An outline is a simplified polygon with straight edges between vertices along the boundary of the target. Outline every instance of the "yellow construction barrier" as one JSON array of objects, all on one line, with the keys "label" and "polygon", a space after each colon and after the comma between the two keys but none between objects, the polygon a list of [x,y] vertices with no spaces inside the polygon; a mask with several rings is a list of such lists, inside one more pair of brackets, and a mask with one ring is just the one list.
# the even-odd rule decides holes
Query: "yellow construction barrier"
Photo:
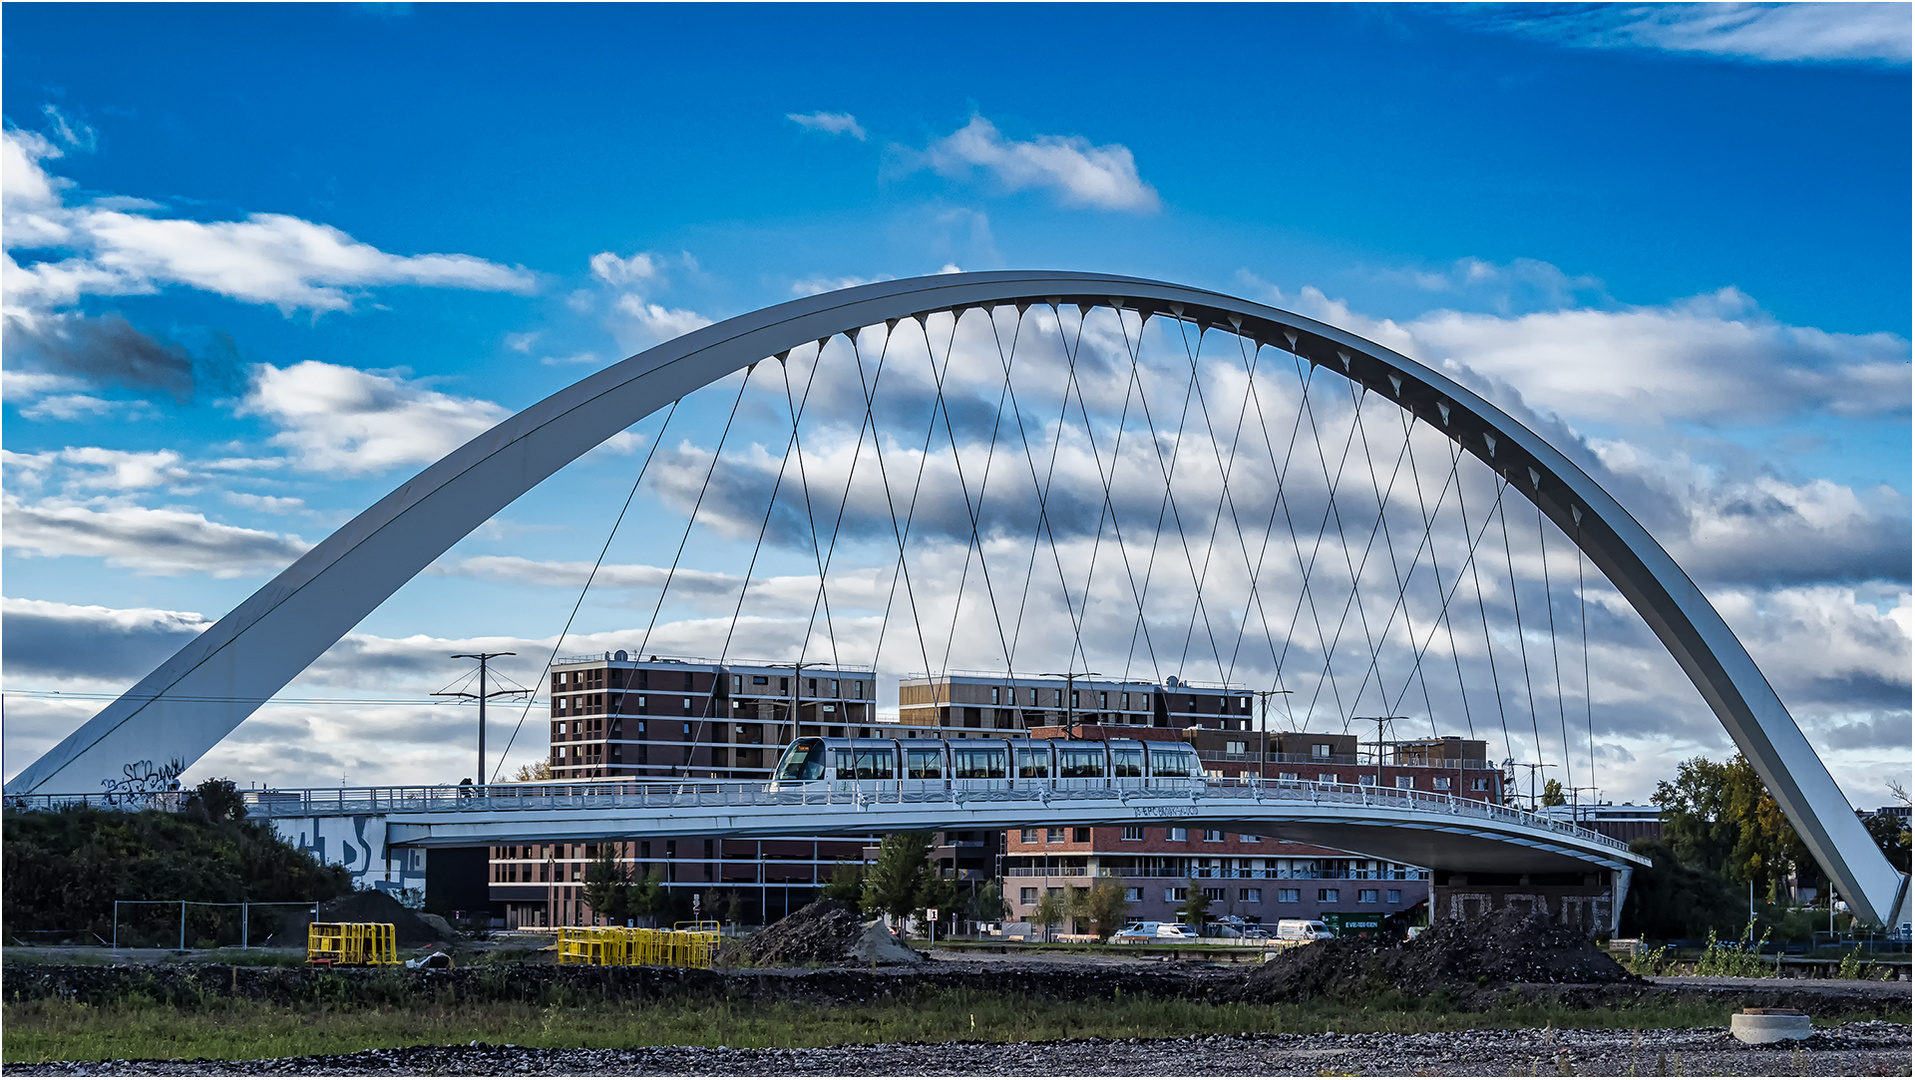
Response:
[{"label": "yellow construction barrier", "polygon": [[397,964],[395,926],[387,923],[311,923],[309,927],[307,963],[331,966],[365,966]]},{"label": "yellow construction barrier", "polygon": [[670,930],[620,927],[568,927],[556,929],[557,963],[602,966],[667,966],[703,969],[713,967],[720,940],[716,924],[694,924],[699,928]]}]

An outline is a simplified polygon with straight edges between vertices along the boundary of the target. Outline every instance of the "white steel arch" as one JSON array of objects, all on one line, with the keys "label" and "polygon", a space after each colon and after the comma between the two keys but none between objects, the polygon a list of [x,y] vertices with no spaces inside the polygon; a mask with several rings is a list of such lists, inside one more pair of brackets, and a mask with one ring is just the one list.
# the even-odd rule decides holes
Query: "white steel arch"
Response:
[{"label": "white steel arch", "polygon": [[85,792],[136,760],[196,760],[435,558],[537,483],[653,411],[728,374],[807,342],[922,314],[1023,302],[1119,308],[1189,321],[1285,348],[1398,403],[1499,473],[1571,537],[1629,600],[1687,674],[1763,779],[1816,859],[1866,920],[1908,921],[1907,879],[1891,866],[1750,656],[1696,586],[1640,524],[1573,462],[1494,405],[1432,368],[1317,320],[1206,290],[1122,276],[1052,271],[1008,271],[945,275],[876,283],[791,301],[699,329],[597,372],[509,418],[424,470],[330,536],[9,782],[7,794]]}]

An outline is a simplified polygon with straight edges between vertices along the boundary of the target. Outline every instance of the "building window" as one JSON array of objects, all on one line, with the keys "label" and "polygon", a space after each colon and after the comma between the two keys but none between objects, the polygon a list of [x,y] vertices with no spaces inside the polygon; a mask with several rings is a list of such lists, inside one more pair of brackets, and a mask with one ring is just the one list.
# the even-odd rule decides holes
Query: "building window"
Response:
[{"label": "building window", "polygon": [[831,696],[835,698],[839,696],[840,692],[840,687],[839,680],[834,679],[830,681],[830,690]]},{"label": "building window", "polygon": [[1107,691],[1098,691],[1099,709],[1108,709],[1109,705],[1109,695]]},{"label": "building window", "polygon": [[1413,776],[1398,776],[1396,779],[1396,787],[1400,789],[1415,789],[1415,780]]},{"label": "building window", "polygon": [[1318,891],[1318,903],[1335,903],[1339,902],[1340,896],[1339,888],[1320,888]]},{"label": "building window", "polygon": [[1246,903],[1261,903],[1261,888],[1244,888],[1240,890],[1240,901]]},{"label": "building window", "polygon": [[1447,791],[1451,789],[1451,778],[1444,776],[1433,778],[1433,789],[1441,791]]},{"label": "building window", "polygon": [[1227,741],[1225,749],[1227,754],[1236,755],[1242,755],[1246,753],[1246,743],[1242,741]]},{"label": "building window", "polygon": [[1091,842],[1091,829],[1088,827],[1075,827],[1072,831],[1072,841],[1075,843],[1087,843]]},{"label": "building window", "polygon": [[1207,900],[1214,902],[1223,902],[1226,898],[1226,889],[1221,887],[1206,887],[1203,891]]},{"label": "building window", "polygon": [[1065,827],[1047,827],[1045,841],[1047,843],[1061,843],[1065,842],[1066,832]]},{"label": "building window", "polygon": [[687,697],[682,699],[683,701],[683,708],[688,714],[693,707],[692,702],[692,698]]},{"label": "building window", "polygon": [[1311,756],[1315,759],[1330,759],[1332,748],[1331,744],[1313,743],[1311,747]]},{"label": "building window", "polygon": [[1182,842],[1187,841],[1187,829],[1182,827],[1171,827],[1166,829],[1166,840],[1173,842]]},{"label": "building window", "polygon": [[1248,834],[1239,834],[1239,842],[1248,844],[1261,843],[1261,837]]},{"label": "building window", "polygon": [[1277,903],[1300,903],[1300,889],[1296,888],[1279,888],[1277,891]]},{"label": "building window", "polygon": [[1059,708],[1063,707],[1063,692],[1061,689],[1053,690],[1053,706]]},{"label": "building window", "polygon": [[1184,902],[1187,898],[1188,891],[1186,887],[1169,887],[1164,890],[1166,903],[1171,903]]},{"label": "building window", "polygon": [[735,674],[733,677],[733,691],[735,694],[743,692],[743,676]]},{"label": "building window", "polygon": [[1127,903],[1132,902],[1143,902],[1143,891],[1141,887],[1127,887],[1125,890],[1125,900]]},{"label": "building window", "polygon": [[1338,782],[1338,775],[1334,773],[1318,773],[1318,781],[1321,783],[1328,783],[1333,784]]},{"label": "building window", "polygon": [[994,706],[1000,704],[1000,687],[993,686],[991,689],[991,699],[990,703]]},{"label": "building window", "polygon": [[1388,904],[1400,904],[1402,901],[1402,889],[1391,889],[1386,891],[1386,899]]},{"label": "building window", "polygon": [[1280,772],[1278,779],[1281,781],[1295,781],[1299,778],[1295,772]]},{"label": "building window", "polygon": [[1144,826],[1124,826],[1122,830],[1121,839],[1124,841],[1144,841]]},{"label": "building window", "polygon": [[1020,889],[1020,903],[1026,905],[1035,905],[1038,901],[1038,889],[1034,887],[1025,887]]},{"label": "building window", "polygon": [[1039,830],[1035,828],[1025,828],[1020,831],[1020,841],[1025,844],[1036,844],[1040,842],[1039,837]]},{"label": "building window", "polygon": [[1489,778],[1482,777],[1472,779],[1471,784],[1471,790],[1481,792],[1486,792],[1490,790],[1490,783]]},{"label": "building window", "polygon": [[1203,842],[1222,842],[1224,839],[1224,833],[1220,830],[1203,830]]},{"label": "building window", "polygon": [[1362,786],[1375,786],[1378,778],[1374,775],[1358,775],[1358,784]]},{"label": "building window", "polygon": [[1363,904],[1374,904],[1378,902],[1379,896],[1378,889],[1359,889],[1358,894],[1358,903]]}]

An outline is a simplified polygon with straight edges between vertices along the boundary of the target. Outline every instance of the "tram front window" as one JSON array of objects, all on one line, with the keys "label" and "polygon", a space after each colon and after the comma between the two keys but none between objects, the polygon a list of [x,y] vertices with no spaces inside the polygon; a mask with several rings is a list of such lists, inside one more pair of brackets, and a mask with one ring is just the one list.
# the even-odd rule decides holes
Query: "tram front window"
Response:
[{"label": "tram front window", "polygon": [[775,772],[775,779],[781,781],[806,781],[823,779],[825,764],[822,744],[814,740],[792,744]]}]

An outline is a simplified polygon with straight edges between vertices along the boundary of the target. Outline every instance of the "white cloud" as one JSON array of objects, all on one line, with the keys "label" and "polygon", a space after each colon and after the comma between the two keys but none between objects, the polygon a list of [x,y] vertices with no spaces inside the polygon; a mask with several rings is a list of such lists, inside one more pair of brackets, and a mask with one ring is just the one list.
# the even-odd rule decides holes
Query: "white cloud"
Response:
[{"label": "white cloud", "polygon": [[282,429],[270,441],[287,449],[298,467],[317,472],[367,473],[404,465],[430,463],[507,417],[508,411],[491,402],[441,393],[398,374],[375,373],[316,361],[305,361],[282,369],[263,364],[254,369],[252,384],[241,406],[240,413],[265,417]]},{"label": "white cloud", "polygon": [[224,578],[279,571],[310,547],[297,536],[236,527],[214,522],[197,512],[167,508],[151,508],[112,501],[88,505],[60,498],[28,503],[10,493],[4,497],[6,547],[24,555],[44,557],[103,557],[108,565],[129,568],[141,574],[168,576],[199,574]]},{"label": "white cloud", "polygon": [[589,261],[591,271],[595,277],[608,284],[616,287],[651,281],[661,277],[661,266],[649,253],[640,252],[624,259],[610,251],[594,254]]},{"label": "white cloud", "polygon": [[10,675],[101,680],[138,678],[212,623],[200,613],[144,608],[120,609],[7,597],[0,599],[0,626],[4,626],[6,666]]},{"label": "white cloud", "polygon": [[666,341],[711,324],[712,320],[690,310],[668,308],[632,294],[619,297],[615,305],[617,311],[629,317],[634,324],[654,342]]},{"label": "white cloud", "polygon": [[227,491],[221,494],[227,501],[235,505],[274,514],[282,514],[303,512],[306,508],[304,500],[296,497],[284,497],[242,492]]},{"label": "white cloud", "polygon": [[961,177],[981,168],[1008,189],[1050,188],[1068,205],[1148,213],[1159,209],[1159,199],[1154,189],[1140,179],[1132,152],[1122,144],[1094,145],[1085,137],[1044,135],[1028,141],[1007,140],[988,119],[975,115],[966,126],[931,144],[922,156],[922,164],[948,177]]},{"label": "white cloud", "polygon": [[1617,5],[1547,9],[1540,18],[1519,8],[1515,15],[1493,14],[1491,25],[1566,44],[1588,47],[1636,47],[1678,52],[1692,52],[1763,61],[1876,61],[1907,62],[1910,58],[1910,17],[1907,3],[1700,3],[1673,5]]},{"label": "white cloud", "polygon": [[529,291],[534,283],[530,273],[463,254],[392,255],[334,228],[284,214],[258,213],[239,221],[202,221],[154,216],[119,198],[68,206],[63,194],[71,185],[47,173],[43,163],[61,156],[61,150],[43,136],[19,130],[0,133],[0,182],[5,186],[0,224],[8,251],[41,248],[65,249],[67,256],[22,266],[9,254],[3,267],[7,316],[26,322],[49,310],[72,306],[81,296],[150,294],[170,285],[184,285],[244,301],[278,306],[284,312],[348,310],[355,290],[382,285],[414,285],[500,291]]},{"label": "white cloud", "polygon": [[794,281],[790,290],[794,296],[807,296],[836,291],[878,281],[891,280],[890,275],[879,275],[868,278],[855,276],[835,277],[818,276]]},{"label": "white cloud", "polygon": [[542,335],[542,331],[531,331],[529,332],[507,334],[504,339],[504,344],[508,349],[521,353],[529,353]]},{"label": "white cloud", "polygon": [[865,129],[859,125],[854,116],[848,113],[832,113],[820,111],[807,114],[789,113],[787,118],[805,129],[833,134],[847,134],[860,141],[864,141],[868,137]]},{"label": "white cloud", "polygon": [[1306,286],[1300,308],[1429,364],[1453,363],[1516,388],[1530,406],[1567,417],[1610,422],[1653,423],[1662,421],[1761,422],[1805,411],[1851,416],[1906,412],[1910,404],[1909,342],[1891,333],[1845,334],[1783,324],[1733,287],[1664,305],[1604,309],[1585,308],[1539,311],[1515,317],[1451,310],[1432,311],[1407,322],[1366,317]]}]

